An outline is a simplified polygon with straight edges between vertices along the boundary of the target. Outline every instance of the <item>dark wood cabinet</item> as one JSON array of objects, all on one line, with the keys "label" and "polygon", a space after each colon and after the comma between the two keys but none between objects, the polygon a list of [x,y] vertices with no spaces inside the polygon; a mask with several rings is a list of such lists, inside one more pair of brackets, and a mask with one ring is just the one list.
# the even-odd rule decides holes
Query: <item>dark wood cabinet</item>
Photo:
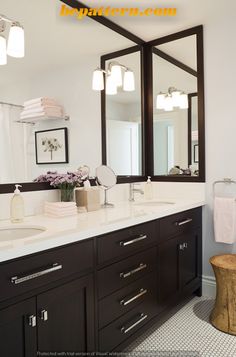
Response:
[{"label": "dark wood cabinet", "polygon": [[120,351],[158,319],[160,315],[183,298],[194,293],[201,294],[202,254],[201,219],[201,207],[182,212],[73,244],[24,257],[0,264],[0,356],[9,357],[35,357],[38,352],[85,352],[103,352]]},{"label": "dark wood cabinet", "polygon": [[36,338],[37,334],[36,325],[36,298],[32,298],[16,304],[15,304],[0,311],[0,356],[5,357],[32,357],[36,356],[37,347]]},{"label": "dark wood cabinet", "polygon": [[[172,302],[176,301],[188,291],[192,292],[198,289],[201,291],[202,257],[201,216],[201,210],[200,208],[163,218],[160,223],[161,229],[161,238],[158,247],[158,283],[159,289],[158,300],[163,309],[167,308]],[[166,231],[170,233],[170,237],[166,236]]]},{"label": "dark wood cabinet", "polygon": [[37,296],[38,334],[38,350],[41,352],[85,352],[94,351],[94,306],[93,283],[92,275],[77,280],[46,292]]}]

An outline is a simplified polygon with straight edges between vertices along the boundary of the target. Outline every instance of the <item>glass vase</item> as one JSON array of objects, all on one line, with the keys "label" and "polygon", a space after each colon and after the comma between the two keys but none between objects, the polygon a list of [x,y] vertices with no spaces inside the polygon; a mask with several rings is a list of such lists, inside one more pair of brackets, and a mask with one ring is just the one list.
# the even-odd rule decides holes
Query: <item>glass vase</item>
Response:
[{"label": "glass vase", "polygon": [[61,191],[61,202],[72,202],[74,198],[74,188],[65,188],[67,189],[63,189],[59,190]]}]

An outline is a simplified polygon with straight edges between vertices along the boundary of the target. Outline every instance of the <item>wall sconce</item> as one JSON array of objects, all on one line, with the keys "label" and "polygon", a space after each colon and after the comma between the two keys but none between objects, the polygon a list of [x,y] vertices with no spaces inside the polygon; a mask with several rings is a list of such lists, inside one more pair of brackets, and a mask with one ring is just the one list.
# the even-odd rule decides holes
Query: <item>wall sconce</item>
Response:
[{"label": "wall sconce", "polygon": [[188,97],[186,93],[173,87],[169,87],[168,91],[169,92],[165,93],[160,92],[157,96],[156,103],[156,109],[162,109],[166,111],[171,111],[175,108],[174,107],[182,109],[188,109]]},{"label": "wall sconce", "polygon": [[[132,70],[125,66],[117,62],[110,62],[108,65],[108,70],[106,71],[98,67],[93,73],[92,90],[103,90],[105,86],[106,94],[113,95],[117,94],[117,88],[122,86],[124,91],[135,91],[135,83],[134,74]],[[104,82],[106,78],[106,87]]]},{"label": "wall sconce", "polygon": [[20,23],[10,19],[4,15],[0,15],[0,33],[2,33],[6,30],[6,24],[10,22],[11,26],[9,32],[8,41],[6,41],[6,38],[1,34],[0,37],[0,65],[4,65],[7,64],[7,55],[17,58],[23,58],[25,54],[25,49],[24,30]]}]

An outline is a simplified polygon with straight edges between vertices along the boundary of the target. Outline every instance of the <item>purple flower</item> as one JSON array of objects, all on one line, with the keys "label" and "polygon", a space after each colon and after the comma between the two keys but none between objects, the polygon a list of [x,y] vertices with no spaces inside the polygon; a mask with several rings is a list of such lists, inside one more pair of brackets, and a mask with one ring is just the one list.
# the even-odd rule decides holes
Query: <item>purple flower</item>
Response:
[{"label": "purple flower", "polygon": [[41,175],[34,180],[36,182],[49,182],[51,186],[60,188],[61,189],[68,189],[73,188],[80,185],[80,184],[88,178],[88,176],[85,177],[84,172],[79,171],[75,172],[69,172],[62,174],[57,173],[57,171],[54,172],[48,171],[47,174]]}]

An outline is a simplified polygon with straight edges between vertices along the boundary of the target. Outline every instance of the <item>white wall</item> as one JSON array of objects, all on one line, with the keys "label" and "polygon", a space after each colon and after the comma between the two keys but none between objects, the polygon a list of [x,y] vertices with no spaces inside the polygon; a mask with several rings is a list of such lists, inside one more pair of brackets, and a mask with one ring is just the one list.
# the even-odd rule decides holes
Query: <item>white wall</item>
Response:
[{"label": "white wall", "polygon": [[[214,242],[212,219],[212,185],[214,181],[226,177],[231,177],[236,179],[236,137],[235,91],[236,65],[236,46],[235,35],[236,31],[235,18],[235,11],[229,11],[226,1],[224,9],[215,14],[213,6],[212,9],[212,16],[209,18],[204,27],[204,49],[205,79],[205,97],[206,135],[206,160],[207,194],[207,205],[204,211],[204,264],[203,269],[204,275],[214,275],[208,261],[212,255],[227,252],[236,252],[236,244],[232,245],[227,245]],[[236,196],[236,188],[234,190]]]}]

